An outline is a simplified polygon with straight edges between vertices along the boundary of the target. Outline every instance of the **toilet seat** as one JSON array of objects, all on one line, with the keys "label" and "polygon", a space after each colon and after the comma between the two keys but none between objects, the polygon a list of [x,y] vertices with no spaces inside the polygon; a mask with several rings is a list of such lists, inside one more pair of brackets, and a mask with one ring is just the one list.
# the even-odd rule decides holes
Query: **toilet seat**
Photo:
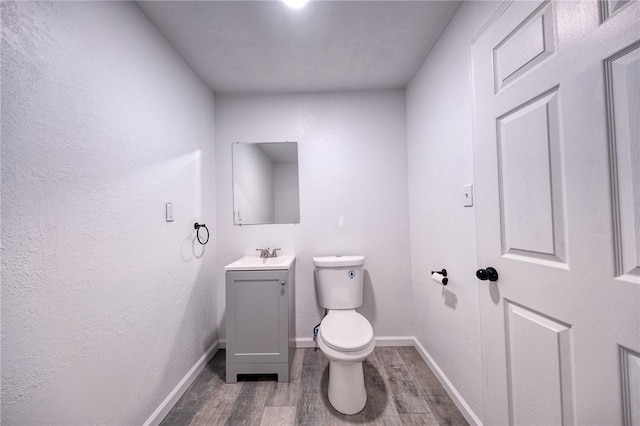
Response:
[{"label": "toilet seat", "polygon": [[334,350],[346,352],[354,352],[359,351],[369,346],[374,338],[373,330],[371,325],[365,317],[353,310],[333,310],[323,319],[320,325],[320,334],[321,338],[326,345]]}]

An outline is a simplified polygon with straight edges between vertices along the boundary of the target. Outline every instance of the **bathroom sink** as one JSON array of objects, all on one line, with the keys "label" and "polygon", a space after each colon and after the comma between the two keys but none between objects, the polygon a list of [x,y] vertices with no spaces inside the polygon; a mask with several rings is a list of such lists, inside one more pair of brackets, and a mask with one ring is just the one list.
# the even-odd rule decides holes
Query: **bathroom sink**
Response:
[{"label": "bathroom sink", "polygon": [[289,269],[295,259],[295,255],[278,255],[278,257],[266,258],[261,258],[257,256],[245,256],[224,267],[226,271],[241,270],[276,270]]}]

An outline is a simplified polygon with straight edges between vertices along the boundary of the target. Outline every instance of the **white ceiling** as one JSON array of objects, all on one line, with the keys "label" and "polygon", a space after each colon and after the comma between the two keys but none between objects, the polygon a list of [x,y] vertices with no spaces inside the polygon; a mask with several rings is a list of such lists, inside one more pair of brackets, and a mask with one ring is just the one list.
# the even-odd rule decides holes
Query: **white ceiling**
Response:
[{"label": "white ceiling", "polygon": [[138,5],[203,80],[217,93],[252,93],[330,91],[405,88],[459,6],[459,1],[312,1],[301,10],[290,9],[279,1],[139,1]]}]

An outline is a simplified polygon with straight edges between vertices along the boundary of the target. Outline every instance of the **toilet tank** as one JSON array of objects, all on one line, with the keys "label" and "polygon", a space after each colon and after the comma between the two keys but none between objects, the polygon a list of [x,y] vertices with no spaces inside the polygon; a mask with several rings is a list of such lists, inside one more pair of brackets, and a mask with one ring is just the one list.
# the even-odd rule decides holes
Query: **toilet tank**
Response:
[{"label": "toilet tank", "polygon": [[320,305],[327,309],[354,309],[362,305],[363,293],[363,268],[365,257],[361,255],[353,256],[337,256],[313,257],[315,267],[318,293]]}]

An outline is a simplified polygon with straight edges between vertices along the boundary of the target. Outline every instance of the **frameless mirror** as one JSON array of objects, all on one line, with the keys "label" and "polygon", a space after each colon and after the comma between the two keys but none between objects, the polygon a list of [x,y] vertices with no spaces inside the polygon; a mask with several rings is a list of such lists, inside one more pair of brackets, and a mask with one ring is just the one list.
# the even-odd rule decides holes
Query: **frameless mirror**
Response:
[{"label": "frameless mirror", "polygon": [[297,142],[245,143],[238,142],[232,145],[233,200],[234,214],[234,225],[300,223],[299,207],[298,158]]}]

